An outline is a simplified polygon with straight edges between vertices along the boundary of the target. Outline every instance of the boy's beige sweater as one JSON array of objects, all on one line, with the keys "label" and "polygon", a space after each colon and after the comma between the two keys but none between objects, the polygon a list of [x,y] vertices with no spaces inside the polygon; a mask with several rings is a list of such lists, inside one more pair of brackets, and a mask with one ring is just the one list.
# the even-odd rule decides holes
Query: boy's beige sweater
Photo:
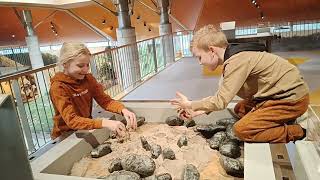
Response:
[{"label": "boy's beige sweater", "polygon": [[245,51],[236,54],[232,56],[223,63],[223,70],[222,81],[219,86],[218,90],[214,96],[211,96],[198,101],[192,101],[192,108],[193,110],[215,111],[224,109],[233,98],[237,95],[244,99],[251,99],[258,102],[262,102],[266,100],[277,99],[285,99],[296,100],[308,94],[309,90],[298,70],[295,66],[291,64],[285,59],[273,54],[265,52]]}]

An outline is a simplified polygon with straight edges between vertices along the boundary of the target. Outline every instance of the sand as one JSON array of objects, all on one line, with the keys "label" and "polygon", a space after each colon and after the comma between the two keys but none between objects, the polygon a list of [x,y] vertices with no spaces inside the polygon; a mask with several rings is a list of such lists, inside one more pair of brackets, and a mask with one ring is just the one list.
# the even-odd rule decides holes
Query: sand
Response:
[{"label": "sand", "polygon": [[[130,139],[122,144],[117,142],[117,139],[110,139],[111,145],[113,152],[105,156],[98,158],[91,158],[89,154],[74,165],[71,171],[71,176],[90,177],[95,178],[109,175],[108,168],[113,159],[132,153],[137,154],[144,154],[151,157],[151,153],[142,148],[140,137],[144,136],[150,145],[154,143],[160,145],[163,149],[169,147],[175,152],[176,160],[163,159],[162,154],[156,159],[154,159],[156,166],[155,174],[170,173],[174,180],[179,180],[183,171],[183,167],[187,164],[192,164],[196,166],[201,175],[201,179],[205,180],[206,179],[210,180],[219,179],[236,179],[227,175],[219,163],[219,152],[210,148],[205,139],[195,133],[192,128],[188,128],[181,126],[172,127],[165,124],[149,124],[149,123],[140,127],[134,132],[130,132]],[[178,139],[183,135],[186,135],[188,139],[188,146],[184,146],[180,148],[177,144]]]}]

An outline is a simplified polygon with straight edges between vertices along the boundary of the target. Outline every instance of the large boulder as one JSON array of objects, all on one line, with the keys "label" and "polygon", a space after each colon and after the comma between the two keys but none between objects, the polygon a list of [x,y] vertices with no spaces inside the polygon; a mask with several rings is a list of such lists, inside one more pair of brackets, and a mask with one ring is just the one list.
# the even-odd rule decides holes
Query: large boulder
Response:
[{"label": "large boulder", "polygon": [[163,148],[162,156],[163,154],[163,159],[167,159],[174,160],[175,158],[175,154],[173,150],[169,148],[165,148],[164,150]]},{"label": "large boulder", "polygon": [[220,131],[225,131],[226,129],[226,127],[224,126],[214,124],[210,124],[208,125],[200,125],[195,128],[195,129],[196,132],[200,132],[202,136],[206,138],[207,139],[211,138],[214,134]]},{"label": "large boulder", "polygon": [[112,173],[107,176],[106,176],[105,180],[139,180],[141,179],[139,175],[137,173],[128,171],[120,170],[122,171],[116,171]]},{"label": "large boulder", "polygon": [[200,174],[195,166],[191,164],[187,164],[184,168],[181,179],[184,180],[199,180],[200,178]]},{"label": "large boulder", "polygon": [[219,160],[220,162],[220,163],[226,172],[228,174],[232,176],[239,177],[243,177],[244,175],[244,166],[242,162],[241,162],[237,159],[230,158],[222,155]]},{"label": "large boulder", "polygon": [[184,123],[184,121],[178,117],[176,116],[171,116],[167,118],[165,122],[170,126],[182,126]]},{"label": "large boulder", "polygon": [[134,172],[138,174],[142,177],[145,177],[150,176],[154,173],[156,166],[156,165],[152,158],[149,157],[145,155],[130,154],[126,156],[124,156],[121,160],[121,164],[124,170]]},{"label": "large boulder", "polygon": [[223,143],[225,141],[226,137],[227,137],[225,132],[221,131],[219,132],[217,132],[213,137],[208,140],[208,141],[210,148],[217,150],[218,150],[222,142]]},{"label": "large boulder", "polygon": [[108,144],[102,144],[100,145],[96,148],[91,151],[91,157],[94,158],[98,158],[108,154],[112,152],[110,144],[106,143]]}]

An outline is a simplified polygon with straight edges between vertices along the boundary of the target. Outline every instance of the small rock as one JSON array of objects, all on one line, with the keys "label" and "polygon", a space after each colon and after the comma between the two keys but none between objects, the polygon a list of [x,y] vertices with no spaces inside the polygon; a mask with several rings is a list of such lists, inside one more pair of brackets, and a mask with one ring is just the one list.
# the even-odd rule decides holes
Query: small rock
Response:
[{"label": "small rock", "polygon": [[115,171],[118,171],[123,170],[121,163],[121,159],[119,158],[115,158],[117,159],[114,159],[110,165],[110,167],[108,169],[109,172],[111,173]]},{"label": "small rock", "polygon": [[184,126],[188,127],[186,128],[192,127],[196,125],[195,121],[192,119],[190,120],[188,120],[184,121]]},{"label": "small rock", "polygon": [[137,117],[137,127],[138,127],[142,126],[145,122],[145,117]]},{"label": "small rock", "polygon": [[234,118],[223,118],[225,119],[220,119],[216,121],[217,126],[218,125],[221,125],[226,127],[231,124],[233,124],[238,121]]},{"label": "small rock", "polygon": [[211,138],[214,134],[220,131],[225,131],[226,129],[226,127],[225,126],[217,125],[209,124],[211,125],[201,125],[197,126],[195,130],[196,132],[200,132],[202,136],[206,138],[207,139]]},{"label": "small rock", "polygon": [[103,156],[112,152],[110,145],[111,144],[102,144],[100,145],[96,148],[91,151],[91,157],[94,158],[98,158]]},{"label": "small rock", "polygon": [[168,173],[165,173],[157,175],[157,180],[172,180],[172,178],[170,174]]},{"label": "small rock", "polygon": [[191,164],[187,164],[184,168],[182,176],[182,178],[180,179],[185,180],[199,180],[200,178],[200,174],[195,166]]},{"label": "small rock", "polygon": [[234,133],[233,128],[233,124],[229,124],[226,129],[226,134],[229,139],[234,140],[240,142],[240,140]]},{"label": "small rock", "polygon": [[165,148],[162,153],[163,155],[163,159],[167,159],[174,160],[175,158],[175,154],[173,150],[169,148]]},{"label": "small rock", "polygon": [[232,176],[239,177],[243,177],[244,175],[244,169],[243,162],[242,164],[239,160],[227,157],[222,155],[220,158],[220,163],[226,172],[228,174]]},{"label": "small rock", "polygon": [[182,126],[184,123],[184,121],[178,117],[176,116],[171,116],[167,118],[165,122],[170,126]]},{"label": "small rock", "polygon": [[141,136],[140,138],[142,145],[143,148],[147,151],[151,150],[150,149],[150,146],[148,142],[147,141],[144,136]]},{"label": "small rock", "polygon": [[129,154],[121,159],[121,164],[124,170],[125,170],[137,173],[138,174],[142,176],[140,177],[146,177],[151,176],[154,172],[156,167],[155,163],[152,158],[149,157],[145,155]]},{"label": "small rock", "polygon": [[181,136],[178,141],[177,144],[180,148],[183,146],[187,146],[188,142],[188,141],[186,136]]},{"label": "small rock", "polygon": [[222,142],[224,142],[224,141],[226,138],[226,133],[222,131],[219,132],[216,133],[216,135],[215,133],[213,137],[208,140],[208,141],[210,148],[217,150],[218,150]]},{"label": "small rock", "polygon": [[119,171],[116,171],[108,175],[105,179],[106,180],[139,180],[141,179],[139,175],[137,173],[123,170]]},{"label": "small rock", "polygon": [[150,149],[151,153],[151,157],[154,159],[157,159],[160,155],[162,151],[162,149],[160,145],[154,144],[150,146],[152,147]]},{"label": "small rock", "polygon": [[219,148],[220,155],[221,154],[225,156],[233,158],[237,158],[240,157],[241,154],[241,150],[237,142],[237,141],[232,140],[228,139],[226,140],[224,141],[226,142],[221,143],[220,147]]}]

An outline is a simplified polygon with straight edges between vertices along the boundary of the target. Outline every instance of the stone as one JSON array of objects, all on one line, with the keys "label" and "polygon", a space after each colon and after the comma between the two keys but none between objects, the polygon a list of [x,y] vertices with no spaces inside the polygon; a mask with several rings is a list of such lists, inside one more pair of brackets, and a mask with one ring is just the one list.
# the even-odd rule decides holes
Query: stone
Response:
[{"label": "stone", "polygon": [[145,122],[145,117],[138,117],[136,118],[137,122],[137,127],[138,127],[142,126]]},{"label": "stone", "polygon": [[109,120],[114,120],[122,122],[125,126],[127,125],[127,121],[126,121],[125,117],[119,114],[115,114],[109,118],[111,119]]},{"label": "stone", "polygon": [[109,172],[111,173],[115,171],[118,171],[123,170],[121,163],[121,159],[119,158],[117,158],[113,160],[110,165],[108,169]]},{"label": "stone", "polygon": [[190,120],[188,120],[184,121],[184,127],[185,125],[188,129],[190,127],[194,127],[196,124],[196,122],[192,119]]},{"label": "stone", "polygon": [[237,159],[230,158],[222,155],[219,160],[222,167],[223,167],[227,174],[232,176],[239,177],[243,177],[244,175],[244,166],[242,162],[241,162]]},{"label": "stone", "polygon": [[136,174],[138,173],[122,170],[120,171],[116,171],[112,173],[107,176],[106,176],[105,180],[139,180],[141,179],[139,175],[140,174]]},{"label": "stone", "polygon": [[237,158],[241,156],[241,151],[240,147],[237,142],[238,141],[228,139],[226,140],[222,143],[221,144],[219,148],[219,150],[220,154],[221,154],[228,157],[233,158]]},{"label": "stone", "polygon": [[182,126],[184,123],[184,121],[178,117],[176,116],[171,116],[167,118],[165,122],[170,126]]},{"label": "stone", "polygon": [[144,136],[141,136],[140,138],[142,145],[143,148],[147,151],[151,150],[150,149],[150,146],[148,142],[147,141]]},{"label": "stone", "polygon": [[226,129],[226,134],[229,139],[240,142],[240,140],[234,133],[233,128],[233,124],[229,124]]},{"label": "stone", "polygon": [[235,124],[233,123],[237,122],[237,119],[233,118],[222,118],[224,119],[220,119],[216,121],[217,126],[218,125],[221,125],[226,127],[231,124]]},{"label": "stone", "polygon": [[121,164],[124,170],[134,172],[138,174],[142,177],[146,177],[150,176],[154,173],[156,166],[156,165],[152,158],[149,157],[145,155],[130,154],[126,156],[124,156],[121,160]]},{"label": "stone", "polygon": [[199,180],[200,178],[200,174],[195,166],[191,164],[187,164],[184,168],[182,176],[182,178],[180,179],[185,180]]},{"label": "stone", "polygon": [[172,176],[168,173],[162,173],[164,174],[160,174],[156,176],[157,178],[157,180],[172,180]]},{"label": "stone", "polygon": [[211,124],[207,125],[200,125],[195,128],[196,133],[197,132],[200,132],[203,137],[207,139],[211,138],[214,134],[220,131],[225,131],[226,129],[226,127],[224,126],[214,124]]},{"label": "stone", "polygon": [[223,143],[225,141],[226,137],[227,137],[225,132],[221,131],[219,132],[216,133],[216,135],[215,133],[213,137],[208,140],[209,145],[211,149],[213,149],[218,150],[222,142]]},{"label": "stone", "polygon": [[151,156],[153,159],[157,159],[160,155],[162,153],[162,149],[160,145],[154,144],[152,144],[150,148]]},{"label": "stone", "polygon": [[183,146],[187,146],[188,142],[188,140],[186,136],[181,136],[178,141],[177,144],[180,148]]},{"label": "stone", "polygon": [[102,144],[100,145],[96,148],[91,151],[91,157],[94,158],[98,158],[108,154],[112,152],[110,144],[106,143],[108,144]]},{"label": "stone", "polygon": [[173,150],[169,148],[165,148],[162,153],[163,157],[163,159],[167,159],[174,160],[175,158],[175,154]]}]

